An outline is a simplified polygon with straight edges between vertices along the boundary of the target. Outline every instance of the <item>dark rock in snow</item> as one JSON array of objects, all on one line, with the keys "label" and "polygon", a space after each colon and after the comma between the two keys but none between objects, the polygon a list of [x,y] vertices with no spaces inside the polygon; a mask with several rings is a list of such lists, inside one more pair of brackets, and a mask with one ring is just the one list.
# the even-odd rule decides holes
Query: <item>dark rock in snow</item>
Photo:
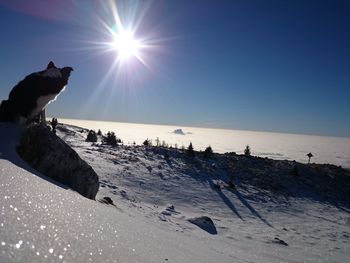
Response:
[{"label": "dark rock in snow", "polygon": [[109,197],[104,197],[98,201],[105,204],[114,205],[113,200]]},{"label": "dark rock in snow", "polygon": [[99,179],[92,167],[79,157],[79,155],[62,140],[45,127],[37,125],[33,125],[28,128],[21,137],[20,145],[17,149],[19,155],[35,169],[47,176],[70,187],[89,199],[95,199],[99,186]]},{"label": "dark rock in snow", "polygon": [[174,205],[171,205],[166,208],[166,209],[171,211],[175,211],[175,209]]},{"label": "dark rock in snow", "polygon": [[188,219],[189,222],[196,225],[207,232],[214,235],[217,234],[217,231],[215,226],[214,223],[210,217],[204,216],[200,216],[202,217],[191,218],[193,219]]}]

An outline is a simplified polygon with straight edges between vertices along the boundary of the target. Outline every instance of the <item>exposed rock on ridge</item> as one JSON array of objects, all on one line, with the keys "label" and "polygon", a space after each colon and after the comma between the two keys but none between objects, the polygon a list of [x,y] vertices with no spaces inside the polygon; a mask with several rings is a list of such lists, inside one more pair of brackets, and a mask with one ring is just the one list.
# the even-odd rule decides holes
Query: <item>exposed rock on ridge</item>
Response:
[{"label": "exposed rock on ridge", "polygon": [[55,180],[68,186],[82,195],[90,199],[95,199],[99,186],[99,179],[92,167],[79,157],[79,155],[62,140],[45,127],[37,125],[33,125],[25,131],[21,139],[20,144],[17,150],[20,156],[34,168],[43,174]]}]

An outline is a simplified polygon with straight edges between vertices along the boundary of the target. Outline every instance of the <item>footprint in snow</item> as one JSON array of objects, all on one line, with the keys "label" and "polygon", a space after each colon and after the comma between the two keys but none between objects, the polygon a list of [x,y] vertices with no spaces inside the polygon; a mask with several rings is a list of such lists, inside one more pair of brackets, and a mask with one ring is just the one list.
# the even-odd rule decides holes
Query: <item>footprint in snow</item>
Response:
[{"label": "footprint in snow", "polygon": [[127,200],[131,202],[136,203],[136,199],[135,198],[131,198],[127,193],[125,190],[122,190],[119,192],[122,197]]},{"label": "footprint in snow", "polygon": [[171,205],[169,206],[163,211],[160,213],[163,215],[169,216],[181,214],[180,212],[176,211],[174,205]]},{"label": "footprint in snow", "polygon": [[169,217],[171,217],[175,216],[175,218],[180,219],[184,217],[180,216],[180,217],[178,216],[182,214],[180,212],[176,211],[174,205],[169,205],[166,209],[161,212],[160,211],[159,218],[162,221],[168,221]]},{"label": "footprint in snow", "polygon": [[283,240],[276,237],[275,236],[274,240],[270,241],[273,243],[281,245],[288,246],[288,243],[287,243]]},{"label": "footprint in snow", "polygon": [[166,216],[162,214],[161,214],[158,216],[160,220],[165,222],[168,221]]}]

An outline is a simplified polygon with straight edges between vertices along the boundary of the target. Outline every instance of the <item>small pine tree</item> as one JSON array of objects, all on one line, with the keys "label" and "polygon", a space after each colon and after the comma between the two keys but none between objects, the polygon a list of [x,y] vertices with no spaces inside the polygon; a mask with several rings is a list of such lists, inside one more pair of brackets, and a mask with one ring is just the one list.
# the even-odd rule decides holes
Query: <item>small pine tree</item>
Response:
[{"label": "small pine tree", "polygon": [[213,156],[213,151],[210,145],[205,149],[204,153],[204,157],[209,159],[210,158]]},{"label": "small pine tree", "polygon": [[102,136],[102,133],[100,129],[99,129],[97,133],[98,136]]},{"label": "small pine tree", "polygon": [[313,156],[313,154],[311,152],[307,154],[308,160],[308,164],[310,164],[310,161]]},{"label": "small pine tree", "polygon": [[57,118],[52,118],[51,123],[53,133],[56,134],[56,127],[58,123]]},{"label": "small pine tree", "polygon": [[160,140],[158,136],[155,141],[157,147],[161,146],[160,145]]},{"label": "small pine tree", "polygon": [[86,140],[88,142],[97,142],[97,136],[95,131],[93,130],[89,130]]},{"label": "small pine tree", "polygon": [[152,144],[151,140],[147,138],[143,143],[144,146],[152,146]]},{"label": "small pine tree", "polygon": [[103,140],[103,143],[113,146],[117,146],[118,142],[121,143],[121,140],[116,138],[116,136],[114,132],[109,132],[111,131],[107,132],[107,135],[103,137],[102,142]]},{"label": "small pine tree", "polygon": [[194,149],[191,141],[187,149],[187,152],[188,156],[193,157],[194,157],[195,153],[194,154]]},{"label": "small pine tree", "polygon": [[244,155],[247,156],[251,156],[251,150],[249,145],[247,145],[244,151]]}]

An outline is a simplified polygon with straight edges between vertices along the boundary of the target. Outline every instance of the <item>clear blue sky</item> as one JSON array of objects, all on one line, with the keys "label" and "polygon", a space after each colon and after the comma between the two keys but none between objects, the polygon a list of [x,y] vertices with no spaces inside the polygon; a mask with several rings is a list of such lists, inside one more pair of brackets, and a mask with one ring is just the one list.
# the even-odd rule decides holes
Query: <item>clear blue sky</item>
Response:
[{"label": "clear blue sky", "polygon": [[138,19],[141,21],[135,35],[142,38],[148,38],[157,47],[142,51],[147,67],[136,59],[131,60],[112,71],[107,79],[107,73],[116,59],[116,51],[103,52],[94,48],[96,43],[108,41],[100,20],[112,28],[114,21],[110,6],[104,1],[76,1],[72,0],[56,1],[0,1],[0,98],[5,99],[13,86],[27,74],[43,69],[51,59],[59,66],[70,66],[74,68],[69,85],[63,94],[48,107],[49,115],[57,117],[195,126],[342,136],[350,136],[350,1],[291,0],[287,1],[234,0],[224,1],[181,0],[171,1],[116,1],[122,23],[129,24]]}]

